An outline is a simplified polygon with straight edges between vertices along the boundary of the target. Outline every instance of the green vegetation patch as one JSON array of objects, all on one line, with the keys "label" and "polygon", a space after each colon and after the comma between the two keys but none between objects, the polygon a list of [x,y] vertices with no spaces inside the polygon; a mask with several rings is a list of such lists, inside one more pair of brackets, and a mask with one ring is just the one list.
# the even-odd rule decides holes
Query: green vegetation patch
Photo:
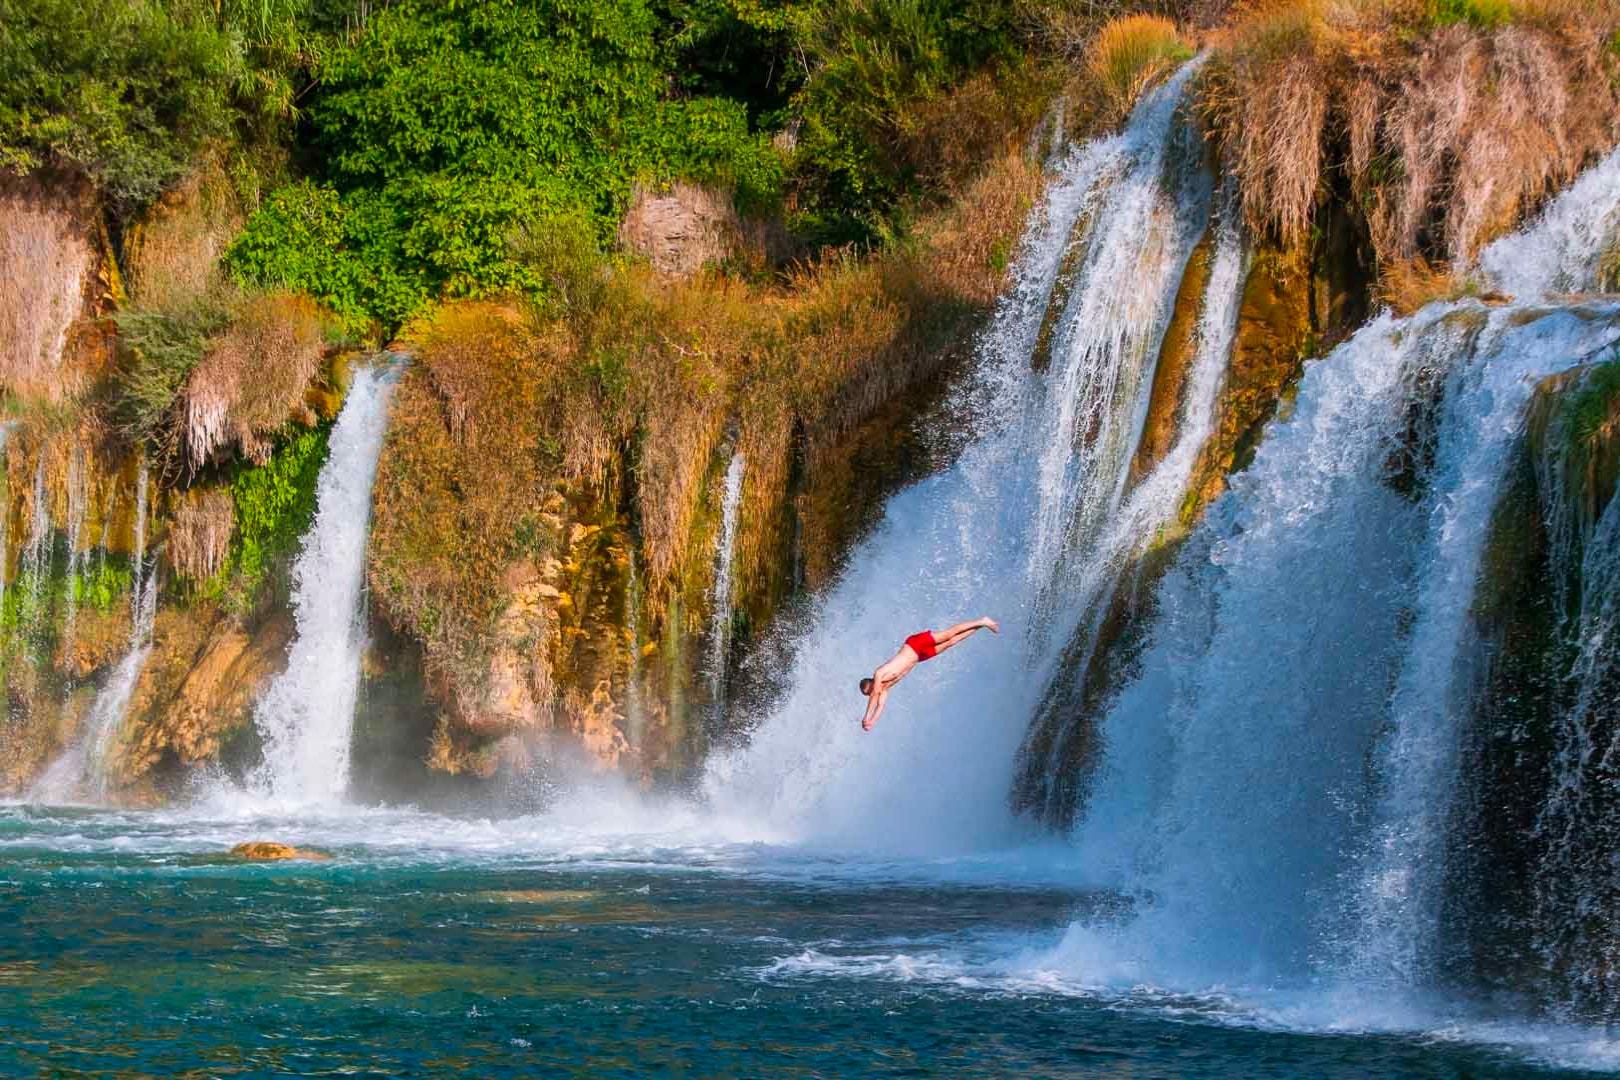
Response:
[{"label": "green vegetation patch", "polygon": [[7,59],[0,77],[0,165],[21,172],[49,164],[84,170],[123,207],[143,205],[188,170],[208,143],[259,143],[277,136],[292,113],[289,68],[296,54],[297,22],[305,0],[0,0],[0,54]]},{"label": "green vegetation patch", "polygon": [[328,454],[329,424],[286,437],[264,466],[239,465],[229,483],[236,521],[229,556],[222,571],[200,589],[204,596],[223,600],[240,611],[251,610],[274,571],[284,568],[296,552],[316,512],[318,476]]}]

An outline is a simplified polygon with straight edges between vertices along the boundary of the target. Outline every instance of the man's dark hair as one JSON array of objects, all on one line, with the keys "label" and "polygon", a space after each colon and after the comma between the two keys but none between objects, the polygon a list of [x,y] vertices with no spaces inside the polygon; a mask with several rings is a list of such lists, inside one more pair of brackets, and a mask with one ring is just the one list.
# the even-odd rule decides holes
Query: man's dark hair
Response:
[{"label": "man's dark hair", "polygon": [[860,679],[859,687],[862,695],[870,696],[873,685],[873,680],[869,677]]}]

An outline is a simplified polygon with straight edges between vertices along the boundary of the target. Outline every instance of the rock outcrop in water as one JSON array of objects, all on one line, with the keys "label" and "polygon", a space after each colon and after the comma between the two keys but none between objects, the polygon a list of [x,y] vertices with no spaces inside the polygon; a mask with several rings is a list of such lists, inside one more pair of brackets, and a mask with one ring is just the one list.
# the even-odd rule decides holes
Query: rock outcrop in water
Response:
[{"label": "rock outcrop in water", "polygon": [[250,841],[236,844],[229,853],[237,858],[253,862],[267,862],[296,860],[311,861],[329,861],[332,857],[327,853],[311,849],[300,848],[274,841]]}]

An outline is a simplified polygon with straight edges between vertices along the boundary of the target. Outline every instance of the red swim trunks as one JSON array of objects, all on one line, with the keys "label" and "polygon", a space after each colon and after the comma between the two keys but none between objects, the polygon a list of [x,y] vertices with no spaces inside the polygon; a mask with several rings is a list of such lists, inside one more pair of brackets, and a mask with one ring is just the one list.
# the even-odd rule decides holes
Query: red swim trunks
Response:
[{"label": "red swim trunks", "polygon": [[909,646],[917,655],[920,660],[927,660],[935,656],[937,652],[936,643],[932,631],[925,630],[912,635],[905,639],[905,645]]}]

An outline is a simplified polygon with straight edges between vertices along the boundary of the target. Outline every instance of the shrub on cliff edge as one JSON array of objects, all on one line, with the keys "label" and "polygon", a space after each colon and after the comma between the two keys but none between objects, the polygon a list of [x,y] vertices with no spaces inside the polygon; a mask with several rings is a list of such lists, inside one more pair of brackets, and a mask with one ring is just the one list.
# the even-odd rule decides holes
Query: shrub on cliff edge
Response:
[{"label": "shrub on cliff edge", "polygon": [[1221,34],[1203,85],[1203,103],[1242,187],[1245,213],[1252,227],[1292,244],[1306,236],[1326,189],[1329,171],[1343,168],[1380,260],[1417,258],[1466,260],[1613,144],[1620,131],[1620,107],[1612,42],[1620,23],[1620,8],[1610,0],[1506,0],[1501,4],[1391,0],[1332,3],[1321,0],[1258,0],[1241,7]]}]

